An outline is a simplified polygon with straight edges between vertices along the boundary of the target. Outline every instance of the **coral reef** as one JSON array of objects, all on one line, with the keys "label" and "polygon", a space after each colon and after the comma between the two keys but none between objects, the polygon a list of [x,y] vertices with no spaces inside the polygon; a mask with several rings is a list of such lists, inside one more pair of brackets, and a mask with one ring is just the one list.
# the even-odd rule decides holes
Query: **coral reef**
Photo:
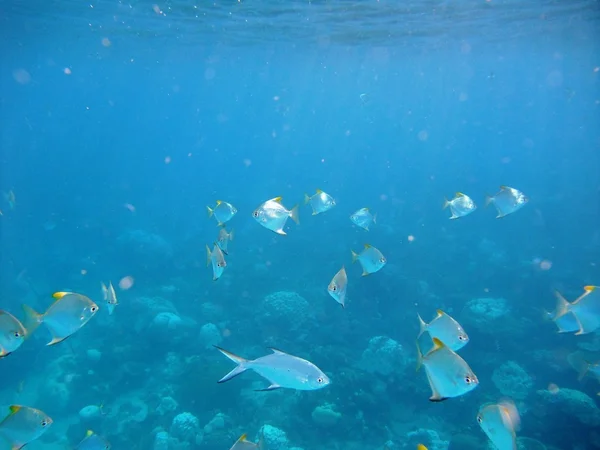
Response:
[{"label": "coral reef", "polygon": [[519,364],[514,361],[508,361],[494,370],[492,377],[493,382],[503,396],[507,396],[516,400],[524,400],[530,393],[533,386],[533,381],[531,377]]},{"label": "coral reef", "polygon": [[581,423],[587,425],[596,427],[600,425],[600,410],[592,398],[582,392],[572,389],[562,388],[557,391],[539,390],[537,392],[548,408],[552,408],[559,409],[561,413],[574,418]]}]

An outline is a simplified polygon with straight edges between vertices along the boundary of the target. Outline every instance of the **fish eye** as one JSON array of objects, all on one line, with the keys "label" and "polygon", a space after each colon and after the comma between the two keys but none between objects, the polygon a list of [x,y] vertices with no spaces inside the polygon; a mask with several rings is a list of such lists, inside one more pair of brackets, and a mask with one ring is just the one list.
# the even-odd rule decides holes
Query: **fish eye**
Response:
[{"label": "fish eye", "polygon": [[259,213],[258,211],[254,211],[253,213],[253,217],[257,218],[259,217]]},{"label": "fish eye", "polygon": [[478,423],[482,423],[483,420],[482,419],[481,415],[478,415],[477,417],[477,421]]},{"label": "fish eye", "polygon": [[459,335],[458,337],[460,341],[466,341],[467,339],[468,338],[464,335]]},{"label": "fish eye", "polygon": [[385,257],[383,257],[379,259],[380,263],[385,263],[386,261]]},{"label": "fish eye", "polygon": [[46,420],[42,420],[41,422],[41,426],[44,427],[46,427],[48,425],[48,421]]},{"label": "fish eye", "polygon": [[13,334],[14,337],[16,338],[20,338],[22,336],[20,332],[19,331],[15,331]]},{"label": "fish eye", "polygon": [[471,384],[471,383],[475,382],[475,379],[468,375],[466,376],[465,377],[465,381],[467,384]]},{"label": "fish eye", "polygon": [[335,285],[334,284],[331,288],[331,289],[333,292],[337,291],[337,286]]},{"label": "fish eye", "polygon": [[99,308],[95,305],[90,308],[90,309],[92,313],[95,313],[98,309]]},{"label": "fish eye", "polygon": [[324,382],[324,378],[322,377],[318,377],[317,380],[318,383],[321,384]]}]

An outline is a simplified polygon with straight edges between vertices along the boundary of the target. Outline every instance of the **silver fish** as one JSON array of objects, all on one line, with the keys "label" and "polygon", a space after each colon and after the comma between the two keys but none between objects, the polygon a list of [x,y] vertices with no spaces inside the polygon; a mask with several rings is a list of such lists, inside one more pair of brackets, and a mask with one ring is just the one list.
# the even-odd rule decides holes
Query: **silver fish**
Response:
[{"label": "silver fish", "polygon": [[334,300],[340,304],[344,309],[347,290],[347,286],[348,280],[346,272],[343,266],[336,274],[331,281],[328,286],[328,292]]},{"label": "silver fish", "polygon": [[264,438],[262,432],[258,443],[254,443],[247,440],[247,435],[244,433],[233,445],[230,450],[264,450]]},{"label": "silver fish", "polygon": [[576,332],[581,329],[581,325],[577,319],[577,317],[571,312],[567,312],[559,316],[556,315],[560,311],[562,302],[568,303],[564,298],[559,292],[555,291],[555,295],[557,299],[557,305],[555,311],[551,312],[545,311],[545,318],[552,320],[557,327],[559,333]]},{"label": "silver fish", "polygon": [[222,227],[219,232],[217,243],[220,249],[226,254],[228,254],[228,242],[233,240],[234,236],[234,232],[232,229],[229,233],[224,227]]},{"label": "silver fish", "polygon": [[359,261],[363,269],[362,277],[376,272],[382,269],[386,265],[387,261],[381,252],[376,248],[368,244],[365,244],[364,249],[360,254],[358,254],[351,250],[352,256],[352,263]]},{"label": "silver fish", "polygon": [[600,329],[600,289],[596,286],[585,286],[583,294],[574,301],[570,303],[557,293],[557,296],[559,301],[555,315],[555,323],[568,313],[572,313],[575,317],[581,328],[574,334],[578,335],[590,333]]},{"label": "silver fish", "polygon": [[528,197],[518,190],[507,186],[501,186],[499,192],[493,196],[486,196],[486,206],[493,203],[498,213],[497,218],[502,218],[517,211],[527,204],[529,200]]},{"label": "silver fish", "polygon": [[3,437],[11,446],[11,450],[18,450],[33,441],[37,439],[49,429],[53,422],[51,418],[41,410],[25,406],[15,405],[11,405],[9,415],[0,422],[0,437]]},{"label": "silver fish", "polygon": [[226,263],[224,255],[220,247],[215,243],[211,253],[210,247],[206,244],[207,260],[206,265],[208,266],[212,264],[213,274],[213,280],[215,281],[219,279],[222,275],[227,264]]},{"label": "silver fish", "polygon": [[446,198],[443,207],[444,208],[450,207],[451,215],[450,219],[455,219],[466,216],[470,214],[477,209],[477,207],[472,199],[468,196],[460,192],[457,192],[452,200],[448,201]]},{"label": "silver fish", "polygon": [[231,379],[249,369],[254,371],[268,380],[271,384],[266,388],[260,390],[266,391],[281,388],[287,388],[299,390],[316,390],[326,387],[330,382],[329,378],[316,366],[312,363],[308,361],[273,348],[271,348],[273,353],[253,360],[248,360],[227,351],[219,347],[215,346],[218,350],[232,361],[239,365],[217,382],[222,383]]},{"label": "silver fish", "polygon": [[27,305],[22,306],[30,322],[26,327],[30,334],[43,322],[52,334],[52,340],[46,345],[53,345],[63,341],[87,324],[90,319],[95,315],[99,308],[92,300],[85,296],[80,294],[69,292],[57,292],[53,294],[55,301],[44,314],[39,314]]},{"label": "silver fish", "polygon": [[487,404],[482,406],[479,410],[477,417],[477,422],[493,444],[497,450],[517,450],[516,430],[519,423],[519,415],[513,402],[503,402],[498,404]]},{"label": "silver fish", "polygon": [[356,225],[368,231],[371,224],[376,222],[377,214],[372,215],[369,210],[370,209],[365,207],[360,209],[356,211],[350,216],[350,220]]},{"label": "silver fish", "polygon": [[103,283],[101,283],[101,287],[104,301],[107,303],[107,308],[110,316],[112,314],[115,308],[118,304],[118,302],[114,288],[111,281],[109,281],[109,286],[107,286]]},{"label": "silver fish", "polygon": [[15,317],[7,311],[0,310],[0,358],[5,357],[19,348],[22,344],[27,336],[27,331],[21,322]]},{"label": "silver fish", "polygon": [[84,439],[80,442],[76,448],[76,450],[111,450],[111,444],[104,438],[95,433],[91,430],[88,430]]},{"label": "silver fish", "polygon": [[252,214],[255,220],[264,227],[281,235],[286,235],[283,229],[288,218],[292,218],[293,222],[299,223],[298,209],[298,205],[294,206],[291,210],[287,210],[281,203],[282,197],[276,197],[265,202],[255,209]]},{"label": "silver fish", "polygon": [[207,208],[209,218],[214,216],[217,221],[219,227],[223,225],[234,217],[238,210],[232,205],[229,203],[217,199],[215,207],[211,208],[208,205]]},{"label": "silver fish", "polygon": [[425,369],[430,386],[432,390],[432,396],[428,399],[433,402],[439,402],[450,398],[457,397],[469,392],[478,386],[478,379],[465,361],[458,355],[437,338],[433,338],[433,347],[426,355],[422,355],[418,343],[417,344],[418,357],[417,370],[423,365]]},{"label": "silver fish", "polygon": [[308,196],[308,194],[305,194],[305,204],[310,204],[313,210],[312,215],[316,215],[327,211],[334,207],[336,204],[335,200],[328,194],[319,189],[318,188],[313,196]]},{"label": "silver fish", "polygon": [[441,310],[437,310],[437,315],[429,324],[425,323],[419,314],[417,313],[420,327],[418,338],[425,332],[428,332],[432,338],[437,338],[454,351],[458,351],[468,343],[469,337],[460,324],[450,316]]}]

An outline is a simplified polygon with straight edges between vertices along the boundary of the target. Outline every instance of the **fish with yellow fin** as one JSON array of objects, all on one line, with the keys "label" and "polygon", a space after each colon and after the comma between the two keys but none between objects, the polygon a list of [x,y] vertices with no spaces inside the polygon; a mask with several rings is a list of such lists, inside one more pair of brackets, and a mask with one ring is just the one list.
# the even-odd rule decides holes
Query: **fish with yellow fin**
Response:
[{"label": "fish with yellow fin", "polygon": [[502,218],[519,210],[528,203],[529,199],[520,190],[504,185],[500,187],[500,191],[494,195],[486,197],[485,205],[493,204],[497,210],[498,214],[496,218]]},{"label": "fish with yellow fin", "polygon": [[454,198],[450,201],[446,198],[444,202],[443,209],[449,208],[451,213],[450,219],[457,219],[468,215],[475,211],[477,207],[472,199],[468,196],[461,192],[457,192]]},{"label": "fish with yellow fin", "polygon": [[453,318],[438,308],[436,317],[428,324],[424,322],[420,315],[417,314],[420,326],[420,330],[417,338],[421,336],[423,333],[428,332],[431,337],[440,339],[447,346],[454,351],[458,351],[469,342],[469,337],[460,324]]},{"label": "fish with yellow fin", "polygon": [[512,401],[505,401],[495,404],[486,404],[481,407],[477,415],[477,421],[481,428],[497,450],[517,450],[517,440],[516,435],[520,422],[519,414],[515,405]]},{"label": "fish with yellow fin", "polygon": [[228,242],[233,240],[234,238],[234,232],[232,229],[229,233],[224,226],[219,230],[219,234],[217,240],[217,244],[223,252],[227,255],[228,253]]},{"label": "fish with yellow fin", "polygon": [[328,286],[328,292],[333,299],[337,301],[344,309],[347,290],[347,286],[348,280],[346,272],[343,266],[336,274],[331,281]]},{"label": "fish with yellow fin", "polygon": [[217,199],[216,204],[213,208],[207,206],[207,210],[209,218],[214,216],[217,221],[218,226],[222,226],[227,222],[233,218],[237,213],[237,209],[229,203]]},{"label": "fish with yellow fin", "polygon": [[558,303],[554,319],[555,323],[560,320],[569,313],[572,313],[580,327],[574,335],[580,335],[594,332],[600,328],[600,288],[597,286],[585,286],[583,294],[571,303],[558,294]]},{"label": "fish with yellow fin", "polygon": [[40,410],[26,406],[16,405],[9,406],[9,414],[0,423],[0,438],[2,438],[10,444],[12,450],[19,450],[28,444],[42,436],[52,425],[53,421],[47,414]]},{"label": "fish with yellow fin", "polygon": [[99,308],[92,300],[85,296],[77,293],[69,292],[57,292],[53,294],[55,301],[42,315],[26,305],[22,305],[28,319],[26,328],[30,334],[41,324],[44,323],[52,335],[52,340],[46,345],[53,345],[61,342],[72,335],[88,323],[91,318],[96,314]]},{"label": "fish with yellow fin", "polygon": [[315,194],[311,196],[305,194],[304,200],[305,204],[310,204],[313,210],[312,215],[316,215],[327,211],[333,208],[336,204],[335,200],[330,195],[319,189],[317,189]]},{"label": "fish with yellow fin", "polygon": [[281,203],[283,197],[275,197],[263,203],[253,211],[252,215],[255,220],[264,227],[280,235],[286,235],[286,234],[283,228],[290,217],[297,225],[299,221],[298,205],[294,206],[291,210],[287,210]]},{"label": "fish with yellow fin", "polygon": [[88,430],[85,437],[78,445],[75,450],[111,450],[111,444],[104,438],[100,436],[93,431],[92,430]]},{"label": "fish with yellow fin", "polygon": [[363,271],[362,276],[366,276],[370,274],[374,273],[382,269],[386,265],[387,261],[383,254],[376,248],[368,244],[365,244],[364,249],[360,254],[358,254],[351,250],[352,256],[352,263],[359,261],[362,267]]},{"label": "fish with yellow fin", "polygon": [[262,433],[261,434],[258,442],[256,443],[247,440],[247,435],[245,432],[234,444],[229,450],[264,450],[264,437]]},{"label": "fish with yellow fin", "polygon": [[28,334],[23,324],[15,317],[7,311],[0,310],[0,359],[10,354],[16,350],[21,346]]}]

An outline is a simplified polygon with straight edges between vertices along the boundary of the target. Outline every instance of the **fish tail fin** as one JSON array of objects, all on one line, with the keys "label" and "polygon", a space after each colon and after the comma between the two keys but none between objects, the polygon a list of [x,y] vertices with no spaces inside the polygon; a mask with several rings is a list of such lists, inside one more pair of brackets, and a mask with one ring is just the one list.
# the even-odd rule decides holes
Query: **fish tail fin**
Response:
[{"label": "fish tail fin", "polygon": [[259,439],[257,444],[258,450],[266,450],[266,445],[265,441],[264,434],[263,430],[261,428]]},{"label": "fish tail fin", "polygon": [[211,218],[212,217],[214,212],[213,209],[208,206],[206,207],[207,209],[207,213],[209,218]]},{"label": "fish tail fin", "polygon": [[233,241],[234,237],[234,230],[232,229],[229,233],[229,240],[232,241]]},{"label": "fish tail fin", "polygon": [[307,205],[310,201],[310,197],[309,195],[305,193],[304,196],[304,204]]},{"label": "fish tail fin", "polygon": [[229,359],[238,365],[231,371],[219,380],[218,383],[223,383],[233,378],[247,370],[247,366],[248,360],[241,357],[225,350],[217,346],[213,346]]},{"label": "fish tail fin", "polygon": [[569,308],[570,304],[564,297],[562,294],[557,291],[555,291],[555,295],[557,299],[556,311],[554,317],[555,320],[560,317],[569,312]]},{"label": "fish tail fin", "polygon": [[427,325],[423,320],[420,315],[420,314],[417,313],[417,315],[419,322],[419,333],[417,337],[417,340],[427,329]]},{"label": "fish tail fin", "polygon": [[359,256],[357,253],[352,250],[351,249],[352,259],[352,263],[354,263],[358,260]]},{"label": "fish tail fin", "polygon": [[446,197],[444,197],[444,201],[442,209],[446,209],[450,204],[450,203]]},{"label": "fish tail fin", "polygon": [[207,255],[206,266],[208,267],[210,265],[211,261],[212,254],[209,246],[207,244],[206,246],[206,251]]},{"label": "fish tail fin", "polygon": [[486,207],[493,202],[493,197],[489,195],[486,195],[485,200],[485,205]]},{"label": "fish tail fin", "polygon": [[376,225],[377,221],[377,214],[376,212],[373,216],[373,223],[375,223]]},{"label": "fish tail fin", "polygon": [[423,363],[423,355],[420,348],[418,341],[416,341],[415,344],[416,344],[417,354],[416,371],[420,371],[419,370]]},{"label": "fish tail fin", "polygon": [[103,296],[103,300],[106,301],[107,301],[108,297],[108,289],[106,285],[102,282],[101,283],[101,288]]},{"label": "fish tail fin", "polygon": [[290,212],[290,216],[293,221],[297,224],[299,224],[299,205],[295,205],[291,210]]},{"label": "fish tail fin", "polygon": [[42,322],[42,315],[38,313],[32,308],[23,303],[22,308],[25,314],[25,319],[23,325],[25,329],[28,337],[39,327]]}]

